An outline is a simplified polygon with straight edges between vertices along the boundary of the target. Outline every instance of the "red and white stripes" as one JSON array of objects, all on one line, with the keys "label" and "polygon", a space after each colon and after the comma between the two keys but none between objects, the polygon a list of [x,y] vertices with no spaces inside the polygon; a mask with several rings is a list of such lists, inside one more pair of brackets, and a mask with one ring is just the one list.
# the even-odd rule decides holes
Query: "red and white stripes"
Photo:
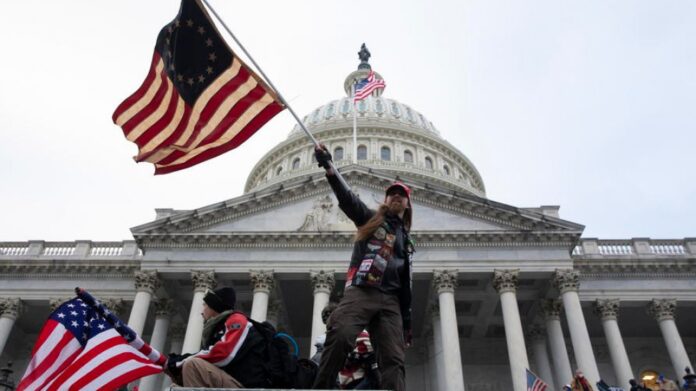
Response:
[{"label": "red and white stripes", "polygon": [[242,63],[235,56],[231,65],[204,90],[191,107],[180,96],[175,85],[169,78],[159,54],[155,51],[149,72],[142,86],[119,106],[113,114],[113,121],[122,128],[127,139],[137,144],[140,151],[134,160],[155,163],[157,174],[164,174],[186,168],[219,155],[236,147],[245,141],[264,124],[284,108],[264,84]]}]

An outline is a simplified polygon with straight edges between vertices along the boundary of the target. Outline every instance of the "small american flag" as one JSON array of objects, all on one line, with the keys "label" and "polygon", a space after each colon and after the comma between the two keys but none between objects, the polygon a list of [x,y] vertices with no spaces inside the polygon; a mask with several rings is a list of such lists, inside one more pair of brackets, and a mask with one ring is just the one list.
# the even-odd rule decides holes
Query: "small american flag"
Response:
[{"label": "small american flag", "polygon": [[155,164],[155,174],[164,174],[187,168],[210,159],[235,148],[244,142],[285,107],[273,91],[233,53],[220,34],[199,0],[182,0],[179,15],[161,30],[158,36],[149,73],[140,88],[120,104],[112,115],[113,122],[122,128],[126,138],[138,145],[139,153],[133,158],[138,162],[149,162]]},{"label": "small american flag", "polygon": [[548,387],[546,383],[544,382],[528,369],[526,369],[527,377],[527,391],[546,391]]},{"label": "small american flag", "polygon": [[50,316],[41,332],[32,352],[32,358],[16,390],[113,390],[142,377],[162,372],[166,358],[149,346],[109,311],[105,312],[118,327],[131,333],[125,335],[133,337],[129,341],[121,335],[99,311],[81,298],[76,297],[60,305]]},{"label": "small american flag", "polygon": [[367,77],[367,78],[360,80],[355,86],[354,101],[362,100],[370,96],[373,91],[378,88],[386,88],[386,83],[381,79],[376,79],[374,73],[371,69]]}]

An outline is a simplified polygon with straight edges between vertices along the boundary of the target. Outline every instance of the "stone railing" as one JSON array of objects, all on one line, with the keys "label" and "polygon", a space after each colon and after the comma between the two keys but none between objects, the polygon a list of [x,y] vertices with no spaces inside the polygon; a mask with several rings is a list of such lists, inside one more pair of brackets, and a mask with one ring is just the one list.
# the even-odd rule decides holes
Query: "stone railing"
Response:
[{"label": "stone railing", "polygon": [[660,240],[647,238],[635,238],[627,240],[604,240],[592,238],[582,238],[572,252],[572,256],[582,258],[588,257],[599,258],[647,257],[661,257],[665,256],[674,257],[696,257],[696,238]]},{"label": "stone railing", "polygon": [[0,259],[35,258],[95,258],[99,259],[108,258],[125,258],[136,259],[142,256],[142,252],[134,241],[104,242],[85,241],[63,242],[51,242],[39,241],[17,242],[0,242]]}]

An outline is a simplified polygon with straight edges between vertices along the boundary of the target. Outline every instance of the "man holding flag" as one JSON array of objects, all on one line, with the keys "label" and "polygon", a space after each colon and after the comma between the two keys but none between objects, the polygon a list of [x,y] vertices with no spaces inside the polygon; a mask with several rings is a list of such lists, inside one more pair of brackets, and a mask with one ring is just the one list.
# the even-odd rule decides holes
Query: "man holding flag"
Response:
[{"label": "man holding flag", "polygon": [[376,210],[371,209],[351,190],[331,163],[332,156],[323,145],[315,147],[315,156],[319,166],[326,170],[326,176],[343,212],[356,224],[357,230],[352,256],[349,264],[343,298],[328,320],[326,341],[317,378],[314,384],[314,389],[331,389],[335,387],[338,372],[344,364],[346,357],[353,349],[357,337],[364,329],[368,330],[375,348],[381,379],[381,388],[399,391],[405,390],[405,348],[411,344],[411,258],[414,251],[414,244],[409,235],[413,214],[409,187],[400,182],[395,182],[386,189],[384,203]]},{"label": "man holding flag", "polygon": [[[170,354],[167,364],[167,372],[177,384],[187,387],[240,388],[260,388],[272,386],[264,367],[258,362],[264,362],[262,336],[254,329],[252,324],[243,313],[235,311],[236,293],[232,287],[224,287],[211,291],[207,291],[203,299],[204,303],[202,315],[205,320],[202,343],[203,349],[195,354],[177,355]],[[244,358],[239,360],[240,352],[243,352]]]}]

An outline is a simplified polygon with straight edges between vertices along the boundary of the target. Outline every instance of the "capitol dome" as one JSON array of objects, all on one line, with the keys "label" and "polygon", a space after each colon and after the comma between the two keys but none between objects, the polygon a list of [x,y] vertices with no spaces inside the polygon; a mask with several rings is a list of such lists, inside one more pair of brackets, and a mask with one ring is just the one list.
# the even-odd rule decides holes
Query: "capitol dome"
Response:
[{"label": "capitol dome", "polygon": [[[345,96],[318,107],[303,118],[303,124],[314,136],[328,147],[334,158],[334,162],[339,171],[354,164],[382,172],[405,181],[422,182],[485,197],[485,189],[482,178],[471,161],[454,146],[442,138],[436,127],[422,114],[404,103],[382,96],[383,89],[376,89],[371,96],[357,103],[357,158],[354,162],[352,86],[359,80],[368,76],[369,64],[363,63],[358,69],[347,76],[344,83]],[[309,174],[321,172],[313,158],[313,145],[299,125],[295,125],[287,138],[264,155],[252,170],[246,182],[245,193],[256,191]],[[380,80],[382,76],[375,72],[375,77]]]}]

